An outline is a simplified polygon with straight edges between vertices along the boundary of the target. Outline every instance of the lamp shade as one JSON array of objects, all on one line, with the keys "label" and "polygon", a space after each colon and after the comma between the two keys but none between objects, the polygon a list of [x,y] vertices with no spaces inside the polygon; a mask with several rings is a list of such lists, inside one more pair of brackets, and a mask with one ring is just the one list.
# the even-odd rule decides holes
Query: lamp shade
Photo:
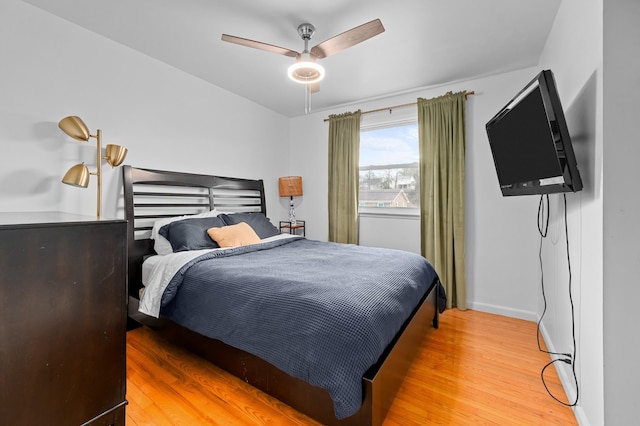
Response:
[{"label": "lamp shade", "polygon": [[126,156],[128,151],[125,147],[119,145],[109,144],[106,147],[106,152],[105,159],[111,167],[116,167],[120,165],[124,160]]},{"label": "lamp shade", "polygon": [[75,116],[69,116],[62,119],[58,124],[60,129],[65,133],[74,139],[80,141],[84,142],[88,141],[91,135],[86,125],[79,117]]},{"label": "lamp shade", "polygon": [[83,164],[77,164],[68,170],[64,176],[62,180],[63,183],[73,186],[86,188],[88,186],[90,178],[90,173],[87,167]]},{"label": "lamp shade", "polygon": [[279,177],[279,193],[280,197],[286,197],[301,196],[303,195],[302,182],[302,176],[288,176],[286,177]]}]

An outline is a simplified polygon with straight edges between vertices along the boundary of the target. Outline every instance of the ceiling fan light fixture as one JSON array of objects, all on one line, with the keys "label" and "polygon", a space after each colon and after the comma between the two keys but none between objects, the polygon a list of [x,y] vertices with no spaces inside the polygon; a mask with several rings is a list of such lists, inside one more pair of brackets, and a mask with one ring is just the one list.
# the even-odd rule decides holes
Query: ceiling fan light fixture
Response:
[{"label": "ceiling fan light fixture", "polygon": [[324,78],[325,72],[323,67],[315,62],[309,53],[302,53],[299,60],[293,64],[288,69],[288,75],[291,80],[303,84],[310,84],[318,82]]}]

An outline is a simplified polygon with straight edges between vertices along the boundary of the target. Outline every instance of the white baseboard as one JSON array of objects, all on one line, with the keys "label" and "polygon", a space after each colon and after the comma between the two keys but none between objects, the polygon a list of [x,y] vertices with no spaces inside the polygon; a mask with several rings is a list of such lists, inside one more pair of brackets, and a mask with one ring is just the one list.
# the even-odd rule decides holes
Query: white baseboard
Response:
[{"label": "white baseboard", "polygon": [[[555,363],[554,366],[564,389],[568,401],[575,401],[576,390],[574,389],[575,383],[573,376],[568,371],[568,369],[563,368],[559,368],[563,363]],[[590,423],[583,408],[580,405],[578,400],[578,404],[572,408],[577,421],[580,426],[590,426]],[[548,351],[553,352],[559,352],[553,344],[545,327],[543,322],[540,326],[540,331]]]},{"label": "white baseboard", "polygon": [[470,309],[499,315],[531,321],[536,322],[538,319],[538,315],[533,312],[526,311],[509,308],[503,306],[474,302],[468,302],[467,305]]}]

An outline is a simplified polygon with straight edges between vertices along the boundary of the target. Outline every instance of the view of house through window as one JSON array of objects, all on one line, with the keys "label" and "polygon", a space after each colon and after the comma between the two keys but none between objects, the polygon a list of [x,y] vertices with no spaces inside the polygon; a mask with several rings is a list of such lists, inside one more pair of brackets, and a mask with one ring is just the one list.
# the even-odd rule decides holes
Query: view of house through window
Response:
[{"label": "view of house through window", "polygon": [[419,207],[419,155],[417,122],[389,127],[361,130],[360,140],[359,195],[359,207],[361,211],[377,208],[410,208],[415,209]]}]

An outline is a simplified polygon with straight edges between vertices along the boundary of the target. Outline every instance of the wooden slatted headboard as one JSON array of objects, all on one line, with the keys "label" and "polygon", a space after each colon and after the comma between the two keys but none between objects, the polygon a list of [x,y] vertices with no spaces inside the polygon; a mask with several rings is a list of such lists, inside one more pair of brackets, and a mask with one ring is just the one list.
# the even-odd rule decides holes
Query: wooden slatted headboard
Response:
[{"label": "wooden slatted headboard", "polygon": [[151,230],[155,221],[162,218],[201,213],[214,208],[221,212],[263,212],[266,216],[266,207],[263,180],[256,180],[136,168],[126,165],[123,168],[125,218],[128,222],[127,229],[129,269],[128,274],[129,295],[136,298],[141,287],[142,263],[145,257],[154,253],[153,242],[150,238]]}]

